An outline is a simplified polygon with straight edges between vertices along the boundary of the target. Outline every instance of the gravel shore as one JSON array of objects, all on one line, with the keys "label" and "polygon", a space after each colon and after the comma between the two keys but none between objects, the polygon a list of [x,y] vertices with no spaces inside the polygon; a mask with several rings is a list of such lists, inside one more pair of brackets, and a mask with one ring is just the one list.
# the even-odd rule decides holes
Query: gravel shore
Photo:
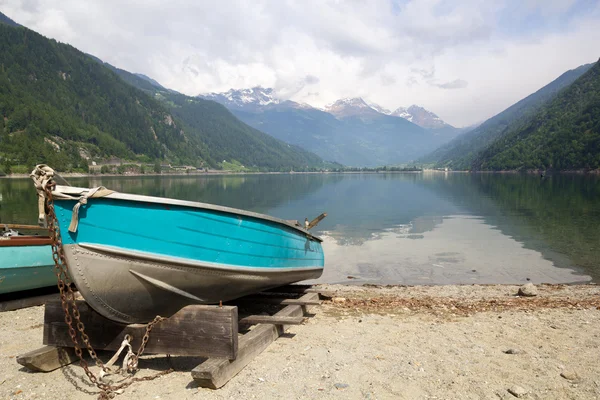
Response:
[{"label": "gravel shore", "polygon": [[[516,296],[519,287],[510,285],[386,286],[360,286],[322,285],[333,297],[314,310],[315,314],[302,325],[290,327],[289,334],[275,342],[220,390],[197,388],[189,372],[202,359],[172,356],[172,364],[177,371],[153,381],[136,383],[117,399],[228,399],[232,398],[335,399],[599,399],[600,392],[600,285],[538,285],[536,297]],[[43,306],[0,313],[0,399],[90,399],[98,397],[98,390],[87,382],[81,368],[76,364],[50,373],[31,373],[16,363],[16,356],[42,346]],[[163,356],[148,356],[141,359],[139,377],[170,367]]]}]

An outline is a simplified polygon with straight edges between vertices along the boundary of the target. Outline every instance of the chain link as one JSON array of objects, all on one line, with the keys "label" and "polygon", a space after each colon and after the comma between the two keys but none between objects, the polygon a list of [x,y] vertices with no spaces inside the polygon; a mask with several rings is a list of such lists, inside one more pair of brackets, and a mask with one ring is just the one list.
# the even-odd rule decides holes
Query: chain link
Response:
[{"label": "chain link", "polygon": [[[49,232],[52,240],[52,256],[55,264],[54,271],[57,278],[57,283],[60,293],[60,297],[65,316],[65,321],[68,327],[68,331],[73,343],[75,352],[80,360],[80,364],[90,381],[101,390],[99,399],[112,399],[122,390],[135,382],[152,380],[172,372],[172,368],[160,372],[154,375],[140,378],[132,377],[127,381],[116,385],[112,385],[102,382],[89,368],[88,362],[84,359],[82,347],[79,342],[78,333],[88,353],[97,366],[104,372],[109,372],[94,350],[86,333],[84,324],[81,320],[81,316],[77,307],[73,285],[68,273],[69,269],[64,253],[60,231],[54,208],[52,193],[55,183],[51,180],[45,188],[45,205]],[[166,319],[157,315],[154,320],[148,324],[140,346],[137,352],[129,361],[127,367],[128,371],[132,373],[136,372],[139,358],[144,352],[152,327]],[[77,330],[73,325],[74,320]]]}]

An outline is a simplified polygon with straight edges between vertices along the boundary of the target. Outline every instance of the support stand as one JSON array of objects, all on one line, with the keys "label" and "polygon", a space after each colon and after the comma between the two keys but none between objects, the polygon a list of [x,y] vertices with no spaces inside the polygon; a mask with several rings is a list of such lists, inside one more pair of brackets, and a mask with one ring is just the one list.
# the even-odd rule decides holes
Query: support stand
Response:
[{"label": "support stand", "polygon": [[[217,306],[195,305],[187,306],[169,318],[159,323],[153,328],[144,354],[163,354],[204,357],[208,358],[191,371],[192,378],[201,386],[216,389],[223,386],[292,325],[301,324],[311,307],[320,304],[318,290],[306,285],[290,285],[234,301],[231,305]],[[54,300],[46,303],[43,342],[46,346],[17,357],[17,362],[31,370],[48,372],[77,361],[60,302]],[[108,319],[95,312],[83,300],[77,300],[78,307],[94,350],[118,350],[126,333],[134,337],[131,344],[134,349],[138,347],[145,331],[145,325],[139,324],[124,325]],[[238,318],[238,307],[243,310],[259,309],[260,315],[245,314]],[[264,311],[276,308],[272,315],[264,315]]]}]

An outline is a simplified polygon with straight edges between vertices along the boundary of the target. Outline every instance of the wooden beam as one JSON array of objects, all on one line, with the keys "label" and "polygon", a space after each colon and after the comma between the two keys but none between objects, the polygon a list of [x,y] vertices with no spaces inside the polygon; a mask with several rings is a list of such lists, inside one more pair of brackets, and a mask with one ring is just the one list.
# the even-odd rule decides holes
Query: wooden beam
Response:
[{"label": "wooden beam", "polygon": [[[206,387],[216,389],[222,387],[274,341],[286,331],[288,326],[259,324],[248,333],[242,336],[239,341],[238,357],[233,361],[212,358],[207,360],[192,370],[191,374],[195,381],[202,387]],[[274,315],[277,317],[301,317],[307,312],[306,307],[298,305],[289,305]],[[313,300],[318,298],[318,294],[309,294]]]},{"label": "wooden beam", "polygon": [[316,226],[317,226],[317,224],[327,216],[327,213],[322,213],[310,222],[306,228],[307,230],[311,229]]},{"label": "wooden beam", "polygon": [[57,294],[48,294],[44,295],[22,298],[21,299],[9,300],[0,302],[0,312],[9,311],[13,311],[18,309],[36,306],[41,305],[49,301],[57,300],[60,296]]},{"label": "wooden beam", "polygon": [[273,316],[265,315],[253,315],[240,319],[239,324],[240,325],[269,324],[280,325],[297,325],[302,324],[304,319],[302,316],[294,317]]},{"label": "wooden beam", "polygon": [[[145,353],[155,353],[177,355],[209,357],[219,357],[227,359],[235,359],[238,351],[238,319],[237,306],[225,306],[191,305],[185,307],[169,318],[155,325],[151,332]],[[138,349],[147,326],[143,324],[124,325],[105,318],[93,310],[83,301],[76,301],[91,344],[97,350],[118,350],[126,333],[133,336],[132,347]],[[46,303],[44,325],[43,344],[62,347],[74,347],[68,332],[68,328],[64,320],[64,314],[60,301]]]},{"label": "wooden beam", "polygon": [[269,289],[261,293],[267,295],[282,294],[280,295],[293,293],[298,294],[314,293],[318,293],[322,297],[327,298],[332,297],[336,294],[330,290],[325,290],[318,287],[314,287],[313,285],[293,284],[270,289]]},{"label": "wooden beam", "polygon": [[297,299],[291,299],[265,293],[260,293],[256,295],[247,296],[238,300],[241,302],[245,302],[261,304],[293,305],[301,305],[305,306],[310,305],[319,305],[322,303],[318,298],[318,294],[314,293],[309,293]]},{"label": "wooden beam", "polygon": [[74,349],[61,347],[45,346],[39,349],[34,350],[25,354],[17,356],[17,362],[27,368],[33,371],[45,372],[49,372],[72,363],[78,359]]},{"label": "wooden beam", "polygon": [[48,228],[47,227],[43,227],[36,225],[13,224],[1,224],[0,222],[0,229],[14,229],[19,230],[19,229],[44,231],[48,232]]},{"label": "wooden beam", "polygon": [[22,236],[20,235],[18,236],[0,237],[0,247],[5,247],[28,246],[46,246],[52,244],[52,239],[46,236],[24,235]]}]

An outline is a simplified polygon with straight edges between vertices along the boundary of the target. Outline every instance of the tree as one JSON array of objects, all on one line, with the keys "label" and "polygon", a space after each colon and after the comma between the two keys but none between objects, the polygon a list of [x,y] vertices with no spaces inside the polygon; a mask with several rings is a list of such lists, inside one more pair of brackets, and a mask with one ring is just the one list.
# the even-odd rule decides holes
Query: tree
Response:
[{"label": "tree", "polygon": [[156,160],[154,167],[154,172],[160,174],[162,169],[161,170],[161,165],[160,160]]},{"label": "tree", "polygon": [[5,158],[3,164],[3,168],[5,173],[8,175],[12,173],[12,169],[11,164],[9,159]]}]

